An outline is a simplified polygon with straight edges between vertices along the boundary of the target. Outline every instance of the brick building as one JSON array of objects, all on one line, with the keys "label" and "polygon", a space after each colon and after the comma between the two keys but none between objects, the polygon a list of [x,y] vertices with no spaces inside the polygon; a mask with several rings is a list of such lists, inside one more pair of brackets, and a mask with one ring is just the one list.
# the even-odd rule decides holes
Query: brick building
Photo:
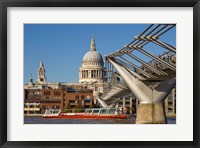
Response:
[{"label": "brick building", "polygon": [[93,91],[89,89],[83,89],[83,87],[79,87],[82,89],[74,89],[70,87],[67,89],[66,90],[66,86],[63,86],[57,89],[48,87],[44,87],[41,89],[34,88],[30,89],[24,89],[24,113],[27,114],[44,114],[45,110],[48,109],[63,109],[67,107],[67,106],[71,109],[78,107],[83,109],[84,108],[88,108],[93,107]]},{"label": "brick building", "polygon": [[68,107],[73,108],[77,106],[78,106],[82,108],[88,108],[93,107],[93,91],[89,89],[74,89],[68,88],[66,92],[65,91],[64,106],[70,106]]},{"label": "brick building", "polygon": [[43,88],[41,91],[42,94],[40,102],[41,113],[43,114],[44,113],[46,109],[63,109],[63,101],[65,93],[65,89],[61,88],[56,89],[52,88],[50,88],[46,87],[48,88]]}]

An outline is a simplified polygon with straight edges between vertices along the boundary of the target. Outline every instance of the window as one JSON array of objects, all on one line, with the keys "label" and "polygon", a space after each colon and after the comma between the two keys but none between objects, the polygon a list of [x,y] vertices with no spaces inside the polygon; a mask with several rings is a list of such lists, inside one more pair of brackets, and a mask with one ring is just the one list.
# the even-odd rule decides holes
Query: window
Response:
[{"label": "window", "polygon": [[54,96],[54,99],[61,99],[61,96]]},{"label": "window", "polygon": [[75,100],[69,100],[69,103],[75,103]]},{"label": "window", "polygon": [[50,91],[44,91],[44,95],[50,95]]},{"label": "window", "polygon": [[78,100],[79,99],[79,95],[76,95],[76,99]]},{"label": "window", "polygon": [[60,96],[60,92],[58,91],[54,91],[54,95],[59,96]]},{"label": "window", "polygon": [[40,95],[40,92],[39,91],[35,91],[34,94],[35,95]]},{"label": "window", "polygon": [[81,99],[84,99],[86,97],[83,95],[81,95]]}]

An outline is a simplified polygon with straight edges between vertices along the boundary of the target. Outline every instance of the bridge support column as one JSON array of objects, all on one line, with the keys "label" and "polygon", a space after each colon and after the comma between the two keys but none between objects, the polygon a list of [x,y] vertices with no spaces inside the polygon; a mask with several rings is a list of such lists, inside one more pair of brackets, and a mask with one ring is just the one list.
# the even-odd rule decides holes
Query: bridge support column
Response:
[{"label": "bridge support column", "polygon": [[136,124],[165,124],[167,123],[165,113],[164,107],[164,103],[156,103],[152,104],[146,103],[140,103],[137,110]]}]

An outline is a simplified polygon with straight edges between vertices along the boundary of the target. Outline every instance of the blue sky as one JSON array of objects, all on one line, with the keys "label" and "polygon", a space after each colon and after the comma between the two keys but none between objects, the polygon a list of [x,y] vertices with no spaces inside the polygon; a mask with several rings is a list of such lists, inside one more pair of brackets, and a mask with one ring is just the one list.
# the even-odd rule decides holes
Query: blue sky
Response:
[{"label": "blue sky", "polygon": [[[129,43],[133,40],[135,36],[141,33],[150,24],[25,24],[24,27],[24,82],[27,83],[30,77],[30,73],[32,73],[33,80],[36,81],[39,64],[42,59],[46,69],[46,74],[48,82],[78,82],[78,70],[81,65],[83,57],[88,50],[89,52],[92,34],[94,34],[96,45],[97,50],[104,58],[104,55],[112,53],[120,49],[125,45]],[[160,39],[174,46],[176,45],[176,29],[175,27],[162,36]],[[148,44],[144,47],[156,55],[161,54],[166,50],[153,44]],[[151,60],[144,56],[142,58],[146,61]],[[140,53],[135,52],[136,55]]]}]

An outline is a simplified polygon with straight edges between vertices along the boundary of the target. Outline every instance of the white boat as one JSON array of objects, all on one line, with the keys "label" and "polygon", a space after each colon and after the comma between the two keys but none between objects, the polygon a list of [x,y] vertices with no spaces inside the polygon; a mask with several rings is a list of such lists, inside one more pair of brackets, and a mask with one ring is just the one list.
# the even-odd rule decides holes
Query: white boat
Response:
[{"label": "white boat", "polygon": [[55,109],[50,109],[46,110],[44,116],[43,114],[43,118],[67,118],[65,119],[70,118],[82,118],[93,119],[97,118],[101,119],[116,118],[126,119],[127,117],[127,115],[126,114],[122,114],[120,110],[121,109],[115,108],[93,108],[91,109],[86,109],[84,113],[62,113],[61,110]]},{"label": "white boat", "polygon": [[59,116],[61,113],[61,109],[48,109],[46,110],[45,111],[45,112],[43,116],[44,117],[57,116]]}]

